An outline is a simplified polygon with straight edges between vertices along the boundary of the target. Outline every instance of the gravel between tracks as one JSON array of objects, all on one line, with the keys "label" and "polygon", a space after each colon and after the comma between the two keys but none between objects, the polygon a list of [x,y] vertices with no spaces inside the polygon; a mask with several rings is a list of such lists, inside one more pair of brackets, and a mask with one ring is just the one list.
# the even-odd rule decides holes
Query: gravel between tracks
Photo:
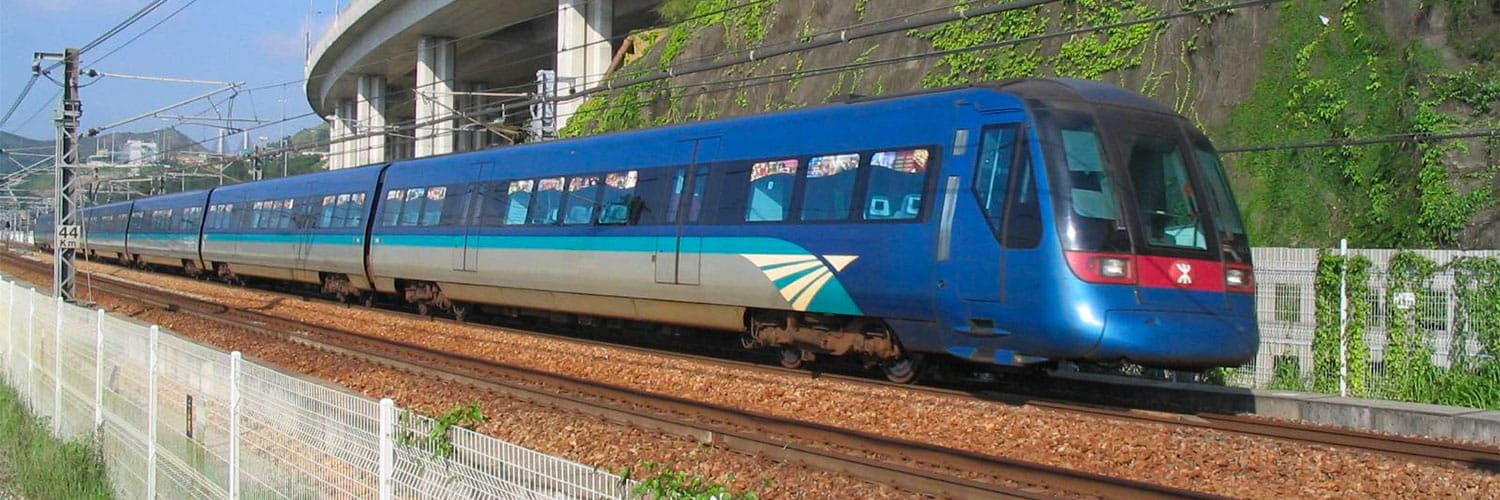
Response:
[{"label": "gravel between tracks", "polygon": [[[400,317],[382,311],[295,300],[266,292],[88,263],[83,268],[188,293],[233,307],[250,308],[337,328],[350,329],[514,364],[784,416],[968,450],[1225,495],[1252,498],[1349,496],[1486,498],[1500,496],[1500,476],[1461,468],[1405,461],[1376,454],[1160,424],[1128,422],[1030,407],[979,401],[962,401],[897,389],[877,388],[844,382],[774,374],[500,332],[494,329]],[[735,471],[734,487],[758,490],[768,497],[879,497],[902,494],[889,488],[875,487],[839,476],[843,483],[821,484],[823,474],[777,465],[664,436],[646,434],[535,409],[512,409],[516,402],[450,384],[443,384],[329,355],[258,339],[222,335],[204,340],[348,386],[372,396],[392,396],[401,404],[429,413],[442,412],[457,402],[484,398],[487,415],[499,416],[483,430],[503,439],[594,465],[625,464],[641,460],[675,462],[699,474],[718,478]],[[181,316],[161,317],[162,325],[182,332]],[[86,280],[80,280],[80,296],[87,299]],[[165,312],[147,311],[147,319]]]}]

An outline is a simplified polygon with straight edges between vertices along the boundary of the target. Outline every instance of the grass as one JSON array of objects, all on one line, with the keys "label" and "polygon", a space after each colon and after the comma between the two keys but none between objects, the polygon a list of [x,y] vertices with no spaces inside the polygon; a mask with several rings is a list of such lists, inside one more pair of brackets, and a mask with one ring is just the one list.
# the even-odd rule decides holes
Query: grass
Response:
[{"label": "grass", "polygon": [[27,498],[48,499],[57,498],[80,499],[111,498],[112,494],[99,446],[93,437],[89,436],[64,442],[51,435],[49,422],[32,416],[14,388],[0,384],[0,469],[0,476],[5,476],[9,484],[6,489]]}]

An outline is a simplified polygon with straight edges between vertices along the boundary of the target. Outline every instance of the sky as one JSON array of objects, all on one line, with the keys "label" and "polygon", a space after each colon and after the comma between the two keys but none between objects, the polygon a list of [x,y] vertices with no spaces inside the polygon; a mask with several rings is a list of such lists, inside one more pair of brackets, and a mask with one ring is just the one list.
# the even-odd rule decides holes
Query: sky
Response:
[{"label": "sky", "polygon": [[[309,35],[314,42],[325,34],[335,8],[346,8],[350,0],[169,0],[145,18],[81,56],[83,69],[116,74],[245,83],[245,88],[267,87],[239,94],[233,101],[233,116],[271,122],[312,112],[303,87],[305,51]],[[59,52],[68,47],[82,47],[149,4],[151,0],[0,0],[0,117],[17,98],[31,75],[33,52]],[[82,79],[82,129],[106,125],[223,87],[219,85],[173,83],[106,77]],[[53,119],[59,85],[40,78],[10,120],[0,126],[0,130],[35,139],[49,138],[55,134]],[[139,132],[171,126],[196,139],[207,140],[217,135],[217,128],[150,117],[109,130]],[[250,133],[252,145],[263,136],[273,140],[321,122],[316,116],[309,116],[280,125],[270,125]],[[211,106],[202,100],[163,114],[212,117]],[[146,29],[180,8],[184,9],[152,30]],[[145,35],[106,57],[112,51],[143,31]],[[236,148],[242,143],[237,135],[232,142]],[[228,101],[219,103],[227,115]],[[60,68],[54,72],[60,82]]]}]

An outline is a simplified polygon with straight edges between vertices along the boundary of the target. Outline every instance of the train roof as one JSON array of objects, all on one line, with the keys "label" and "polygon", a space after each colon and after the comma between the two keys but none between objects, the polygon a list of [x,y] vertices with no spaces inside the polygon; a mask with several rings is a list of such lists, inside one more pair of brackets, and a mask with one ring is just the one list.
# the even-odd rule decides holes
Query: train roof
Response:
[{"label": "train roof", "polygon": [[208,190],[195,190],[168,194],[139,199],[135,200],[135,209],[172,208],[178,207],[185,203],[189,203],[199,205],[204,204],[210,191]]},{"label": "train roof", "polygon": [[1166,114],[1177,114],[1174,110],[1144,95],[1109,83],[1086,80],[1063,78],[1022,78],[1002,81],[982,86],[1008,93],[1027,100],[1050,101],[1071,101],[1132,108]]}]

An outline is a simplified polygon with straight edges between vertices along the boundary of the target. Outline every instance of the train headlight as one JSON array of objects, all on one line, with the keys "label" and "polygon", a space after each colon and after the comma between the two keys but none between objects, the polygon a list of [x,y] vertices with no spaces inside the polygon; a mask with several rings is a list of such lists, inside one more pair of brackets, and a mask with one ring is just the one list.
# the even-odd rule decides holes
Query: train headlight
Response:
[{"label": "train headlight", "polygon": [[1225,284],[1227,289],[1231,291],[1253,293],[1255,290],[1253,271],[1247,267],[1231,267],[1225,270]]},{"label": "train headlight", "polygon": [[1119,258],[1102,258],[1099,262],[1099,268],[1101,276],[1112,278],[1125,278],[1129,276],[1129,261]]}]

